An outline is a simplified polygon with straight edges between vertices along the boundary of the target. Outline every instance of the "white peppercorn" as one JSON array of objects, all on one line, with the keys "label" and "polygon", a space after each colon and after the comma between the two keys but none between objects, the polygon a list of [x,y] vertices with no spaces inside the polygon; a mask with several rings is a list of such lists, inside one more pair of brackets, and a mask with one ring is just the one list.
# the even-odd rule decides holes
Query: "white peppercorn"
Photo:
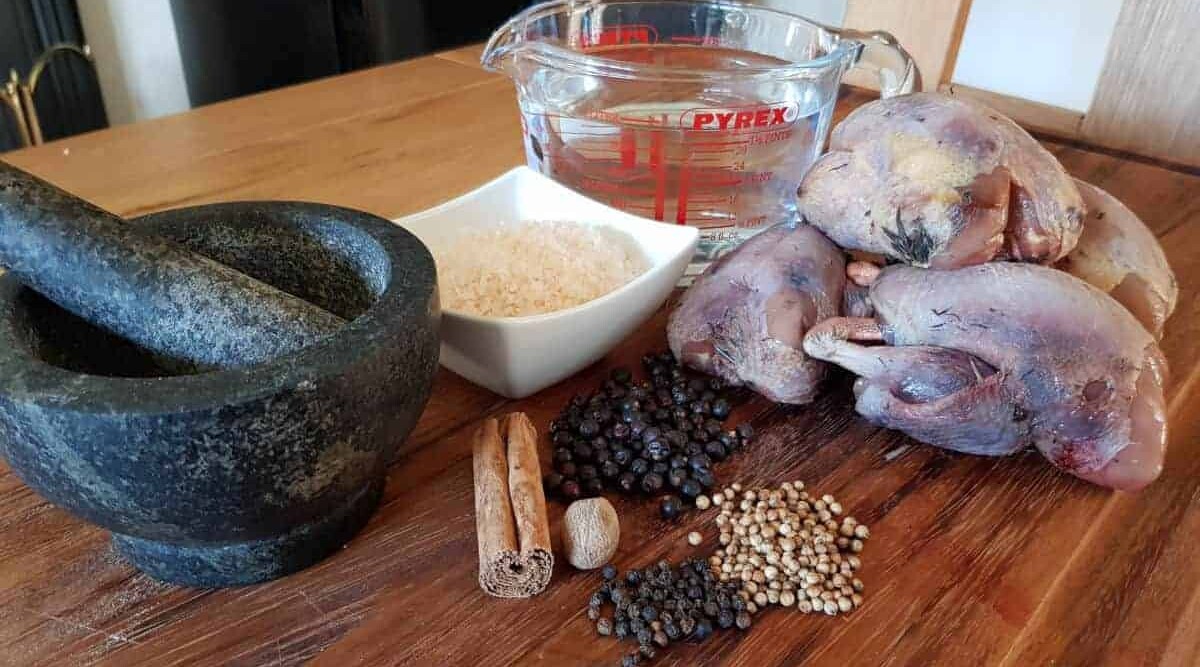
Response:
[{"label": "white peppercorn", "polygon": [[843,515],[844,509],[830,494],[812,498],[801,482],[788,482],[775,489],[743,488],[738,483],[714,494],[709,500],[710,506],[721,508],[716,520],[721,548],[715,552],[712,569],[728,580],[741,582],[740,594],[757,610],[771,604],[796,607],[802,611],[832,614],[846,613],[857,607],[853,596],[861,596],[861,589],[854,588],[852,572],[862,565],[859,556],[867,530],[852,517]]}]

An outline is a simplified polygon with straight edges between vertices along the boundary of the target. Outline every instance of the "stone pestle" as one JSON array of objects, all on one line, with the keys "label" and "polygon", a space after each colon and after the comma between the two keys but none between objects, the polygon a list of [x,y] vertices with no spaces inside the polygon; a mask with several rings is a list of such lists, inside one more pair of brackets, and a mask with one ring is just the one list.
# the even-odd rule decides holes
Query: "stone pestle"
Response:
[{"label": "stone pestle", "polygon": [[202,370],[243,367],[262,362],[323,340],[345,324],[344,320],[316,306],[251,277],[128,224],[123,219],[0,160],[0,271],[6,269],[19,281],[75,315],[115,333],[172,362]]}]

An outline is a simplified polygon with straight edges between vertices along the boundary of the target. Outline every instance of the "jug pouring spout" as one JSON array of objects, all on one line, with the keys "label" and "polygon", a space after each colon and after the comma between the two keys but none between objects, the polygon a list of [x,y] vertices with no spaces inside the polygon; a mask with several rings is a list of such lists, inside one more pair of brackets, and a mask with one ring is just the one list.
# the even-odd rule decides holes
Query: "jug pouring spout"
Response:
[{"label": "jug pouring spout", "polygon": [[522,28],[525,22],[525,14],[518,14],[497,29],[492,35],[486,45],[481,56],[481,64],[486,70],[496,72],[503,72],[512,59],[513,53],[523,41]]}]

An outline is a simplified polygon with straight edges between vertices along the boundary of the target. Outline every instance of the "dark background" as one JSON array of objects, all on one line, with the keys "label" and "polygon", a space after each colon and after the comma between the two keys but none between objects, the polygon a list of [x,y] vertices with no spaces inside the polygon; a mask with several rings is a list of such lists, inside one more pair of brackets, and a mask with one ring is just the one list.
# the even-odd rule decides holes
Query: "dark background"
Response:
[{"label": "dark background", "polygon": [[[486,39],[503,21],[529,4],[531,0],[486,0],[469,4],[455,0],[171,0],[188,93],[193,107],[424,54]],[[0,0],[0,75],[7,77],[8,68],[15,68],[23,79],[36,56],[54,41],[85,42],[76,9],[76,0]],[[36,101],[46,141],[108,126],[93,69],[72,57],[57,57],[38,89]],[[17,131],[5,107],[0,106],[0,152],[19,147]]]},{"label": "dark background", "polygon": [[[51,44],[64,41],[78,44],[84,42],[74,0],[0,0],[0,87],[7,83],[10,69],[16,70],[21,79],[25,79],[34,60]],[[35,95],[41,126],[46,140],[108,126],[98,84],[91,67],[73,55],[59,54],[44,71]],[[20,147],[19,135],[7,106],[0,102],[0,151]]]},{"label": "dark background", "polygon": [[406,58],[486,39],[498,25],[529,3],[525,0],[487,0],[468,4],[454,0],[171,0],[190,99],[194,106]]}]

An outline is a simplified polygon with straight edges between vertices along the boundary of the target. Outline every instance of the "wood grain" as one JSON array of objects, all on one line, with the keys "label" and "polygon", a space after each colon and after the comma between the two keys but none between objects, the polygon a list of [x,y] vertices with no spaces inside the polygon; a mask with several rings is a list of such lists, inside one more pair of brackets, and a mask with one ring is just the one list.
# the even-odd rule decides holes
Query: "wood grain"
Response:
[{"label": "wood grain", "polygon": [[983,104],[1001,113],[1017,122],[1029,130],[1056,137],[1075,138],[1080,136],[1084,114],[1063,108],[1001,94],[960,84],[943,84],[937,88],[940,92]]},{"label": "wood grain", "polygon": [[[1200,500],[1195,481],[1199,476],[1200,334],[1200,177],[1064,145],[1049,145],[1071,172],[1121,197],[1163,239],[1183,292],[1162,344],[1173,367],[1171,448],[1164,477],[1140,495],[1114,494],[1057,473],[1035,454],[991,460],[942,452],[868,425],[853,414],[849,378],[839,375],[812,407],[783,407],[747,397],[734,414],[759,426],[759,443],[717,468],[719,479],[769,483],[795,477],[832,494],[873,530],[864,558],[865,607],[842,619],[815,618],[778,610],[762,615],[749,633],[721,633],[705,644],[671,647],[654,665],[1194,665],[1200,658]],[[482,418],[521,409],[541,428],[574,393],[597,385],[611,368],[664,345],[665,308],[598,364],[526,400],[509,402],[444,371],[438,374],[432,400],[392,467],[382,507],[363,532],[335,557],[282,581],[231,590],[184,589],[153,582],[113,556],[104,533],[45,503],[0,464],[0,666],[391,665],[613,665],[622,647],[594,637],[582,612],[597,577],[559,565],[547,593],[527,602],[486,598],[477,585],[469,435]],[[217,105],[152,123],[115,129],[3,156],[123,214],[218,199],[284,197],[339,203],[395,217],[468,190],[521,161],[520,130],[511,83],[478,70],[476,55],[463,50]],[[694,553],[683,537],[695,528],[714,538],[709,515],[694,514],[673,525],[659,520],[651,502],[617,498],[624,538],[615,561],[624,568]],[[849,91],[839,113],[870,97]],[[551,505],[552,535],[557,535],[563,507]]]},{"label": "wood grain", "polygon": [[1200,167],[1200,123],[1195,122],[1200,113],[1200,88],[1197,84],[1197,65],[1200,61],[1200,42],[1195,38],[1200,26],[1200,4],[1192,0],[1158,0],[1153,2],[1125,1],[1116,23],[1105,62],[1092,103],[1082,126],[1083,138],[1105,146],[1158,157]]},{"label": "wood grain", "polygon": [[[948,82],[953,70],[970,5],[970,0],[926,0],[922,2],[896,2],[889,0],[848,0],[844,27],[870,31],[880,30],[890,32],[910,54],[919,67],[926,90],[936,90],[939,84]],[[877,89],[878,84],[862,74],[851,72],[845,80],[853,85]]]}]

